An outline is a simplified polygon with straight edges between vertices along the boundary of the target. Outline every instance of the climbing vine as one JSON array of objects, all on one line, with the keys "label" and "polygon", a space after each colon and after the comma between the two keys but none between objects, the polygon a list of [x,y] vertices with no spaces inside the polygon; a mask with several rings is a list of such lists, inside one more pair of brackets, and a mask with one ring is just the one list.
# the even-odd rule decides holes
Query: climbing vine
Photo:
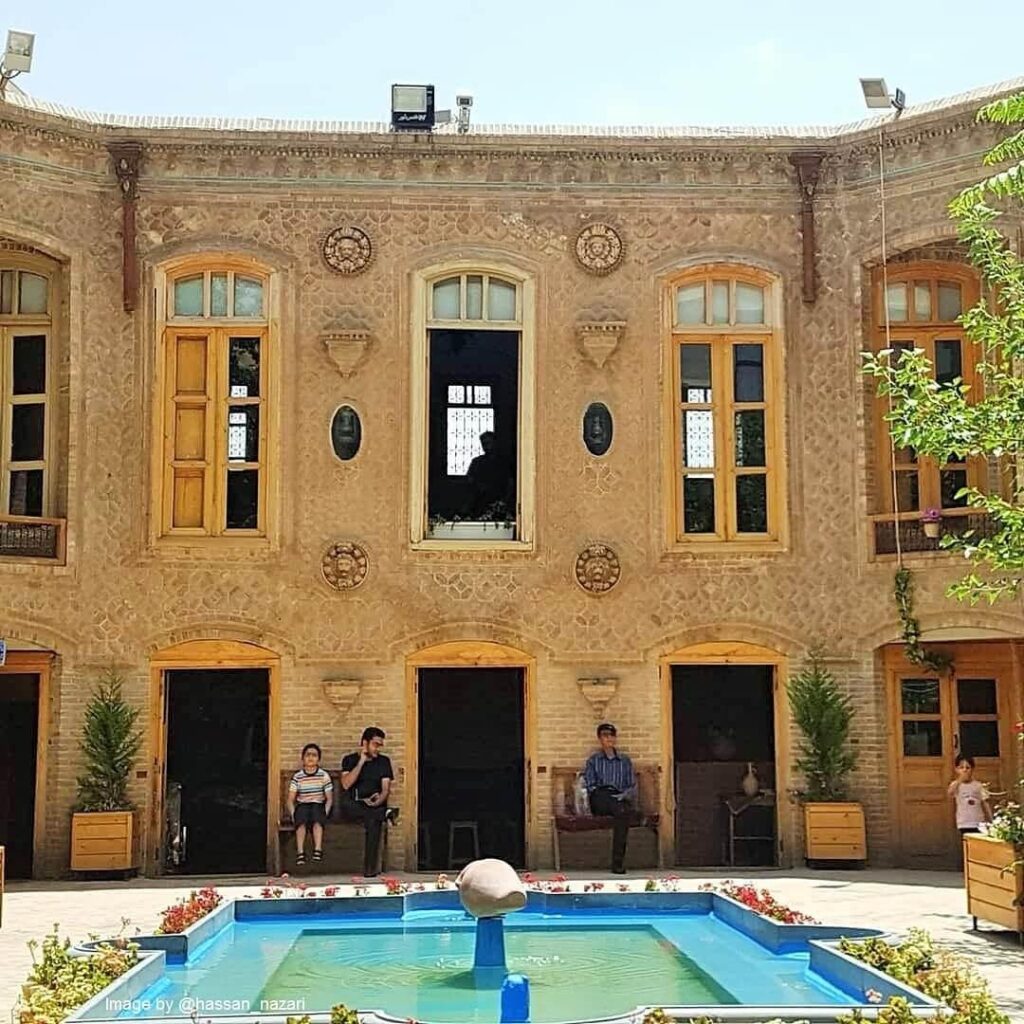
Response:
[{"label": "climbing vine", "polygon": [[920,626],[913,612],[913,590],[910,569],[900,567],[895,574],[894,595],[902,628],[905,655],[910,662],[935,672],[940,672],[951,666],[953,660],[949,655],[941,652],[928,650],[922,645]]}]

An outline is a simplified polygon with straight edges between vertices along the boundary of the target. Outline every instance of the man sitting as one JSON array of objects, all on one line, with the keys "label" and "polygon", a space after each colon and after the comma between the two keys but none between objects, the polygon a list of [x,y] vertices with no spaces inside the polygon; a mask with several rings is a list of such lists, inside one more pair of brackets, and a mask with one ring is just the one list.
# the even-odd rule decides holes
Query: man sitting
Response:
[{"label": "man sitting", "polygon": [[625,874],[624,862],[630,824],[637,798],[637,783],[633,764],[627,755],[619,753],[616,748],[616,727],[610,723],[601,723],[597,729],[597,737],[601,748],[588,759],[584,768],[583,779],[588,792],[591,813],[596,816],[613,817],[613,835],[611,873]]},{"label": "man sitting", "polygon": [[376,727],[368,727],[363,731],[359,751],[345,756],[341,763],[341,785],[345,798],[339,801],[341,816],[347,820],[362,821],[365,829],[364,860],[364,877],[375,877],[379,872],[379,855],[382,829],[387,821],[397,820],[398,810],[387,807],[388,796],[394,776],[390,759],[381,753],[385,738],[384,731]]}]

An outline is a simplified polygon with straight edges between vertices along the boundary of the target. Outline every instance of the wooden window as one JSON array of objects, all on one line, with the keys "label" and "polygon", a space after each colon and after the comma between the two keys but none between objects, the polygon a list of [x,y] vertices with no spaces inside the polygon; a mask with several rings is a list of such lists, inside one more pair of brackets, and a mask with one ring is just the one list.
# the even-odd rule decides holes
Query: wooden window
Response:
[{"label": "wooden window", "polygon": [[[969,267],[936,261],[890,266],[884,281],[881,269],[875,271],[873,285],[873,345],[875,352],[891,347],[897,360],[901,352],[916,349],[923,350],[940,385],[960,380],[975,388],[975,352],[957,319],[979,301],[978,277]],[[876,396],[874,428],[877,466],[876,507],[880,521],[899,519],[919,520],[922,511],[929,508],[941,509],[943,516],[967,515],[966,503],[957,493],[966,486],[982,487],[985,477],[985,460],[962,458],[952,454],[943,462],[917,455],[914,448],[893,446],[885,416],[888,410],[887,398]]]},{"label": "wooden window", "polygon": [[0,515],[19,517],[43,517],[52,515],[52,482],[51,448],[54,390],[53,352],[53,309],[55,294],[53,275],[41,267],[0,263]]},{"label": "wooden window", "polygon": [[413,338],[411,539],[414,545],[501,546],[521,547],[532,543],[533,445],[532,390],[533,386],[532,281],[509,268],[485,267],[462,262],[424,271],[414,278],[414,334]]},{"label": "wooden window", "polygon": [[178,537],[261,537],[266,535],[269,447],[270,344],[267,308],[268,280],[265,274],[215,265],[204,270],[182,269],[167,278],[162,375],[162,452],[160,510],[161,534]]},{"label": "wooden window", "polygon": [[670,310],[671,330],[670,356],[673,503],[671,536],[675,543],[723,542],[761,544],[780,540],[784,514],[779,430],[782,419],[777,389],[779,330],[776,320],[776,287],[770,277],[743,267],[717,266],[689,272],[672,282]]}]

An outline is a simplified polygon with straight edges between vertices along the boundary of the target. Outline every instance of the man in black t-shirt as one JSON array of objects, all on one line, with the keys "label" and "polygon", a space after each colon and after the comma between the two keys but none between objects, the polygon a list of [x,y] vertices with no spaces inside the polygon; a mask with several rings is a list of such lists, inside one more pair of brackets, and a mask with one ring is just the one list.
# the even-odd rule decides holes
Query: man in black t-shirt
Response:
[{"label": "man in black t-shirt", "polygon": [[346,819],[363,822],[365,830],[364,861],[364,877],[375,877],[379,872],[379,857],[381,834],[385,822],[397,818],[397,809],[389,809],[387,803],[391,785],[394,777],[390,759],[381,753],[385,738],[384,731],[376,727],[369,727],[363,732],[359,751],[345,756],[341,763],[341,785],[344,797],[339,802],[341,816]]}]

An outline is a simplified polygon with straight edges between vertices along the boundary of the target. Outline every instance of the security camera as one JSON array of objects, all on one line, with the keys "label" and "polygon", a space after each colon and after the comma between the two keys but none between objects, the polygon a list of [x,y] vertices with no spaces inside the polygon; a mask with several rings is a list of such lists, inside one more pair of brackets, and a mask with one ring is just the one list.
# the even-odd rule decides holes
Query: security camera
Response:
[{"label": "security camera", "polygon": [[473,104],[473,96],[465,94],[456,95],[456,105],[459,107],[471,107]]}]

